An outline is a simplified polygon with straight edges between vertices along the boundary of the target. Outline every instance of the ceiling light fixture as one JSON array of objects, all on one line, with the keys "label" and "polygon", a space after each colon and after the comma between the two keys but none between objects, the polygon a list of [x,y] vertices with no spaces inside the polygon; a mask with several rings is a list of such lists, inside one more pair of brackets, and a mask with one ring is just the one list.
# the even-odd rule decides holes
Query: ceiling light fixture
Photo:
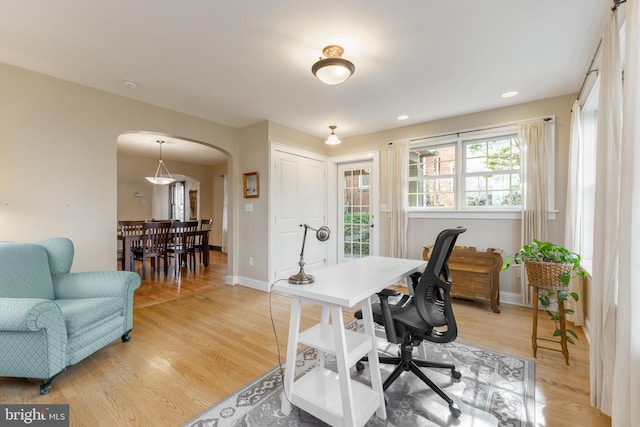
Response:
[{"label": "ceiling light fixture", "polygon": [[409,119],[409,116],[408,115],[401,115],[397,117],[397,119],[403,121],[401,120],[405,120]]},{"label": "ceiling light fixture", "polygon": [[341,140],[337,137],[335,133],[335,129],[338,127],[334,125],[332,125],[328,127],[332,130],[328,138],[325,142],[328,145],[336,145],[341,143]]},{"label": "ceiling light fixture", "polygon": [[137,83],[133,81],[127,80],[126,80],[122,82],[124,86],[130,89],[134,89],[137,88]]},{"label": "ceiling light fixture", "polygon": [[509,98],[518,95],[519,92],[517,91],[510,91],[503,93],[501,96],[504,98]]},{"label": "ceiling light fixture", "polygon": [[[159,140],[155,141],[159,144],[160,148],[159,164],[153,177],[146,177],[144,178],[153,184],[158,185],[167,185],[172,183],[176,181],[168,170],[162,159],[162,145],[165,141]],[[161,169],[164,169],[165,174],[161,174]]]},{"label": "ceiling light fixture", "polygon": [[335,45],[328,45],[322,51],[325,58],[320,58],[312,67],[312,73],[325,84],[332,85],[337,85],[347,80],[355,71],[355,67],[353,63],[341,57],[345,50],[341,46]]}]

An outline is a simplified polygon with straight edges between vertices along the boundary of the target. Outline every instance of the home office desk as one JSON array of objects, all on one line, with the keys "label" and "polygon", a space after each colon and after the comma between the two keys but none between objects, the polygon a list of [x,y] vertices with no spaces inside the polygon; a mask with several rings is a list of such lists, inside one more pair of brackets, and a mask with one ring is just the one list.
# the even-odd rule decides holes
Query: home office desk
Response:
[{"label": "home office desk", "polygon": [[[273,289],[292,295],[292,300],[284,382],[284,390],[286,397],[282,396],[282,411],[286,414],[291,413],[291,403],[333,426],[363,426],[374,412],[382,419],[386,419],[384,396],[375,341],[375,334],[371,306],[372,298],[377,292],[426,266],[426,261],[371,256],[321,269],[312,272],[316,282],[306,285],[296,285],[280,281]],[[298,379],[294,379],[297,349],[299,345],[307,345],[318,349],[318,361],[315,368]],[[320,323],[304,331],[299,331],[302,302],[322,305]],[[345,330],[342,308],[354,306],[359,303],[363,313],[364,333]],[[371,388],[350,379],[349,369],[366,354],[369,358],[371,377]],[[338,373],[324,368],[325,354],[335,354]]]}]

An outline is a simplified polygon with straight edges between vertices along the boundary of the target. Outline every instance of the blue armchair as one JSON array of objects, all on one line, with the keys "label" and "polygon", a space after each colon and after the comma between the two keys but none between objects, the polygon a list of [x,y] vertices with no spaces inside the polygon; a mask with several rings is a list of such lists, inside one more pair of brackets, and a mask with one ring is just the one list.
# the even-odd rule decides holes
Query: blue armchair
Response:
[{"label": "blue armchair", "polygon": [[75,364],[107,345],[119,337],[125,342],[129,341],[133,320],[133,294],[140,285],[140,276],[134,272],[115,271],[70,273],[74,252],[73,242],[66,238],[54,238],[37,243],[0,242],[0,376],[41,379],[40,394],[46,394],[50,391],[52,379],[68,366]]}]

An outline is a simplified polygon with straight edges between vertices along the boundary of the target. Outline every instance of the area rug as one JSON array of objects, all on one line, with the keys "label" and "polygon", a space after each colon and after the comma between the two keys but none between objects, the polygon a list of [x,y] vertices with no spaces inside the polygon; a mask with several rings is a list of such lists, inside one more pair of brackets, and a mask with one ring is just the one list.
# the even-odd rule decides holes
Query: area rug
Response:
[{"label": "area rug", "polygon": [[[426,374],[448,394],[461,409],[462,415],[457,419],[452,418],[446,403],[410,372],[403,373],[385,393],[387,418],[383,420],[373,415],[366,425],[371,427],[386,426],[408,427],[435,426],[535,426],[535,365],[533,360],[520,358],[454,342],[446,344],[425,343],[423,351],[427,360],[454,363],[463,376],[460,380],[453,379],[448,370],[424,369]],[[282,369],[278,366],[186,423],[182,427],[301,426],[326,426],[327,424],[296,407],[286,416],[280,412],[284,363]],[[297,355],[296,378],[315,367],[316,349],[308,348]],[[397,355],[397,346],[391,345],[382,338],[377,338],[378,350],[382,353]],[[365,370],[360,373],[353,367],[350,374],[354,380],[369,384],[369,366],[365,363]],[[393,367],[381,364],[382,381],[389,375]],[[328,360],[327,367],[336,370],[334,361]],[[353,329],[361,328],[355,321],[347,326]]]}]

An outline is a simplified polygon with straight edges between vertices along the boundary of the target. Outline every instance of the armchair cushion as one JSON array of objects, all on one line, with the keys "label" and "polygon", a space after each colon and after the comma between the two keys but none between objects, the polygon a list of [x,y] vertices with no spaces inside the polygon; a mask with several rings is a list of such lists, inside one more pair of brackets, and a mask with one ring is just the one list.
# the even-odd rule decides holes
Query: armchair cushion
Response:
[{"label": "armchair cushion", "polygon": [[49,267],[47,253],[44,248],[34,248],[34,244],[1,242],[1,246],[6,248],[11,247],[11,251],[5,251],[0,259],[0,293],[0,297],[13,298],[39,298],[53,300],[55,296],[51,274]]},{"label": "armchair cushion", "polygon": [[56,300],[55,303],[61,310],[65,321],[67,336],[74,336],[84,333],[87,329],[95,327],[96,324],[108,319],[120,313],[123,308],[123,301],[119,298],[87,298],[83,299],[76,299]]}]

